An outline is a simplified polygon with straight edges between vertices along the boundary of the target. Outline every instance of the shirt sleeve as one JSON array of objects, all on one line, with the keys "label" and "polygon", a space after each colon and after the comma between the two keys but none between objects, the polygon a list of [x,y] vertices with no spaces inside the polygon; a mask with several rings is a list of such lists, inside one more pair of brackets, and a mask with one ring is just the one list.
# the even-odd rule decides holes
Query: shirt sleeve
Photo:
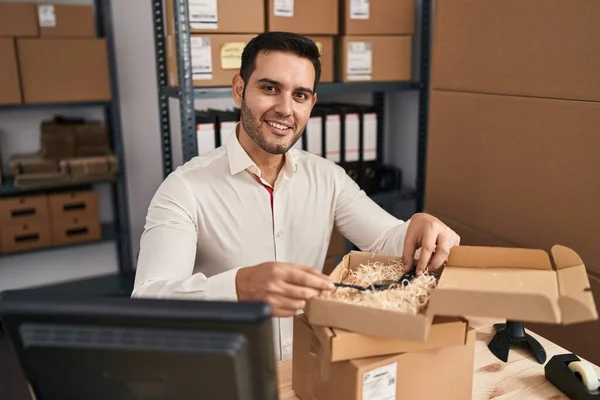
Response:
[{"label": "shirt sleeve", "polygon": [[335,178],[336,191],[335,208],[335,223],[340,233],[353,243],[362,251],[397,256],[401,256],[404,248],[404,241],[410,220],[406,221],[400,220],[386,211],[368,196],[348,175],[341,167],[336,165]]},{"label": "shirt sleeve", "polygon": [[132,297],[187,299],[197,299],[237,301],[237,294],[235,280],[239,267],[210,277],[200,273],[194,273],[194,269],[197,246],[197,227],[195,213],[195,202],[185,181],[176,172],[169,175],[161,185],[152,200],[147,213],[145,228],[141,238],[140,248]]}]

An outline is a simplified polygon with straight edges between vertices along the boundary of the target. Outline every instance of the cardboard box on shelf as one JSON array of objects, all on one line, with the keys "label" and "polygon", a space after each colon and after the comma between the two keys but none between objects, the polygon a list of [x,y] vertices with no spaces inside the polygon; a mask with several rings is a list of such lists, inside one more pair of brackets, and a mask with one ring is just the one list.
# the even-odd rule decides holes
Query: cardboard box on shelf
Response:
[{"label": "cardboard box on shelf", "polygon": [[415,31],[415,0],[380,0],[376,1],[362,0],[341,0],[340,34],[349,35],[412,35]]},{"label": "cardboard box on shelf", "polygon": [[71,183],[85,183],[97,181],[107,181],[116,179],[118,171],[118,164],[115,155],[106,155],[104,156],[97,156],[70,158],[60,160],[60,169],[68,178]]},{"label": "cardboard box on shelf", "polygon": [[17,39],[17,46],[25,103],[75,102],[80,101],[107,101],[111,99],[111,92],[109,76],[107,51],[105,39]]},{"label": "cardboard box on shelf", "polygon": [[34,224],[48,220],[49,214],[49,207],[47,195],[26,195],[19,196],[0,198],[0,226],[4,227],[9,226],[20,226],[26,224]]},{"label": "cardboard box on shelf", "polygon": [[62,217],[58,219],[55,218],[52,222],[52,235],[51,242],[53,246],[58,246],[86,242],[97,241],[101,239],[102,235],[100,222],[97,216],[87,215],[82,218],[72,217]]},{"label": "cardboard box on shelf", "polygon": [[439,397],[442,392],[445,399],[466,399],[472,396],[475,335],[475,331],[470,329],[463,344],[435,349],[405,352],[397,355],[365,358],[334,362],[330,361],[327,351],[321,344],[311,325],[297,315],[294,319],[294,339],[292,363],[292,389],[303,400],[364,400],[376,398],[395,398],[430,399]]},{"label": "cardboard box on shelf", "polygon": [[408,36],[341,36],[338,41],[337,48],[339,57],[338,61],[337,80],[343,82],[376,81],[410,81],[412,76],[412,37]]},{"label": "cardboard box on shelf", "polygon": [[46,195],[26,195],[28,196],[9,197],[0,199],[0,252],[5,253],[15,252],[34,249],[48,246],[50,243],[50,229],[48,199]]},{"label": "cardboard box on shelf", "polygon": [[91,5],[79,4],[39,4],[37,7],[40,37],[45,38],[96,38],[96,31],[93,8]]},{"label": "cardboard box on shelf", "polygon": [[[431,292],[425,313],[412,314],[386,309],[381,309],[317,297],[309,300],[305,312],[311,324],[343,329],[367,335],[423,342],[427,340],[434,317],[441,316],[498,318],[528,322],[540,322],[565,325],[596,320],[598,316],[592,295],[588,290],[589,286],[584,263],[574,251],[564,246],[554,246],[551,251],[557,271],[553,270],[549,254],[542,250],[517,248],[460,246],[452,249],[447,263],[435,288]],[[371,262],[387,263],[400,258],[352,251],[342,261],[330,275],[334,282],[341,282],[345,279],[344,271]]]},{"label": "cardboard box on shelf", "polygon": [[425,206],[428,211],[460,226],[462,232],[483,244],[506,245],[549,249],[554,243],[561,243],[576,250],[591,271],[600,272],[600,249],[597,244],[600,222],[597,200],[600,196],[600,166],[596,149],[600,148],[600,137],[597,133],[600,125],[600,103],[493,95],[448,92],[435,90],[431,92]]},{"label": "cardboard box on shelf", "polygon": [[286,31],[306,35],[337,35],[339,32],[339,7],[338,0],[304,0],[300,1],[278,0],[265,0],[268,2],[266,28],[267,31]]},{"label": "cardboard box on shelf", "polygon": [[434,18],[431,87],[438,89],[582,100],[600,101],[600,41],[594,40],[600,36],[600,1],[588,1],[556,0],[550,4],[544,0],[533,0],[525,2],[517,0],[436,0]]},{"label": "cardboard box on shelf", "polygon": [[13,176],[25,174],[40,174],[46,173],[59,172],[59,165],[56,160],[48,159],[44,159],[38,152],[33,154],[14,154],[9,158],[8,163],[9,168]]},{"label": "cardboard box on shelf", "polygon": [[54,193],[49,195],[49,207],[53,220],[64,218],[85,218],[89,216],[98,217],[98,199],[96,191],[92,190],[80,190],[62,193]]},{"label": "cardboard box on shelf", "polygon": [[0,253],[10,253],[37,249],[50,246],[51,240],[51,230],[49,220],[40,219],[32,223],[3,226],[0,229]]},{"label": "cardboard box on shelf", "polygon": [[307,36],[315,42],[321,54],[321,77],[320,82],[325,83],[333,82],[335,73],[334,65],[335,55],[335,50],[334,37],[330,36]]},{"label": "cardboard box on shelf", "polygon": [[[241,34],[256,34],[264,32],[265,28],[265,7],[264,0],[192,0],[188,2],[190,29],[190,33],[198,33],[213,34],[218,33]],[[175,35],[175,23],[174,0],[165,0],[165,9],[166,31],[169,36]]]},{"label": "cardboard box on shelf", "polygon": [[8,2],[0,1],[0,37],[37,37],[39,34],[37,17],[36,4],[34,3]]},{"label": "cardboard box on shelf", "polygon": [[0,38],[0,89],[0,105],[22,104],[22,99],[16,52],[15,41],[11,38]]},{"label": "cardboard box on shelf", "polygon": [[52,225],[52,244],[56,246],[69,244],[99,240],[101,237],[101,225],[99,217],[98,201],[97,194],[94,190],[85,190],[63,193],[49,194],[49,203]]},{"label": "cardboard box on shelf", "polygon": [[[192,66],[194,87],[203,87],[231,86],[233,78],[239,71],[241,63],[241,55],[245,46],[255,35],[236,35],[221,34],[217,35],[191,35]],[[175,38],[171,36],[166,39],[167,51],[167,62],[168,82],[170,86],[179,86],[178,81],[177,58]]]}]

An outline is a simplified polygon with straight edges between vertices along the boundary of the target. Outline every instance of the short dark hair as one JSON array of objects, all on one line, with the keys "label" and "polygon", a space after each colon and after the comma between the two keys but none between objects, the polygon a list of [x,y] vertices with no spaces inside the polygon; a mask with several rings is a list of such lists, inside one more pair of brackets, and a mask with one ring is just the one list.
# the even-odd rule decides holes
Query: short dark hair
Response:
[{"label": "short dark hair", "polygon": [[267,53],[271,51],[279,51],[293,54],[311,61],[315,70],[315,77],[313,90],[315,90],[320,79],[321,71],[320,53],[318,47],[314,41],[304,36],[289,32],[282,32],[274,31],[260,34],[249,41],[242,52],[240,74],[246,85],[256,66],[256,59],[259,53]]}]

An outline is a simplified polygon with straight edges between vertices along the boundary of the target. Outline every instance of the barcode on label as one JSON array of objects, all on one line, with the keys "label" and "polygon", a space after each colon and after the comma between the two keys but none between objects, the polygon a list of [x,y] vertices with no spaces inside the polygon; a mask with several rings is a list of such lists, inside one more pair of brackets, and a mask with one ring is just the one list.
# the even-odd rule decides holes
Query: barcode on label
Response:
[{"label": "barcode on label", "polygon": [[192,19],[197,20],[214,20],[216,19],[216,15],[214,14],[193,14],[191,17]]}]

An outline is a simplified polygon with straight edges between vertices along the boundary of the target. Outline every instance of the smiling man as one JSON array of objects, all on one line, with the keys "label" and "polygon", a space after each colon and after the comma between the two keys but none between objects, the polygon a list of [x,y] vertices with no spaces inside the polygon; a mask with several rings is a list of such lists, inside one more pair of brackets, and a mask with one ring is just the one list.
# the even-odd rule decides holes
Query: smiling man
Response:
[{"label": "smiling man", "polygon": [[416,214],[408,221],[399,220],[382,209],[365,194],[341,167],[326,159],[292,148],[303,132],[317,98],[316,90],[321,70],[318,47],[310,39],[291,33],[267,32],[250,41],[243,52],[240,72],[233,80],[233,98],[242,111],[240,121],[224,146],[194,158],[169,175],[161,185],[151,202],[142,239],[133,297],[200,299],[238,301],[265,301],[272,307],[274,319],[276,353],[279,358],[289,358],[292,348],[292,316],[304,307],[308,299],[333,286],[322,271],[333,226],[363,251],[403,256],[407,268],[411,268],[416,250],[421,249],[417,270],[438,269],[445,261],[451,248],[459,244],[459,237],[438,219],[428,214]]}]

